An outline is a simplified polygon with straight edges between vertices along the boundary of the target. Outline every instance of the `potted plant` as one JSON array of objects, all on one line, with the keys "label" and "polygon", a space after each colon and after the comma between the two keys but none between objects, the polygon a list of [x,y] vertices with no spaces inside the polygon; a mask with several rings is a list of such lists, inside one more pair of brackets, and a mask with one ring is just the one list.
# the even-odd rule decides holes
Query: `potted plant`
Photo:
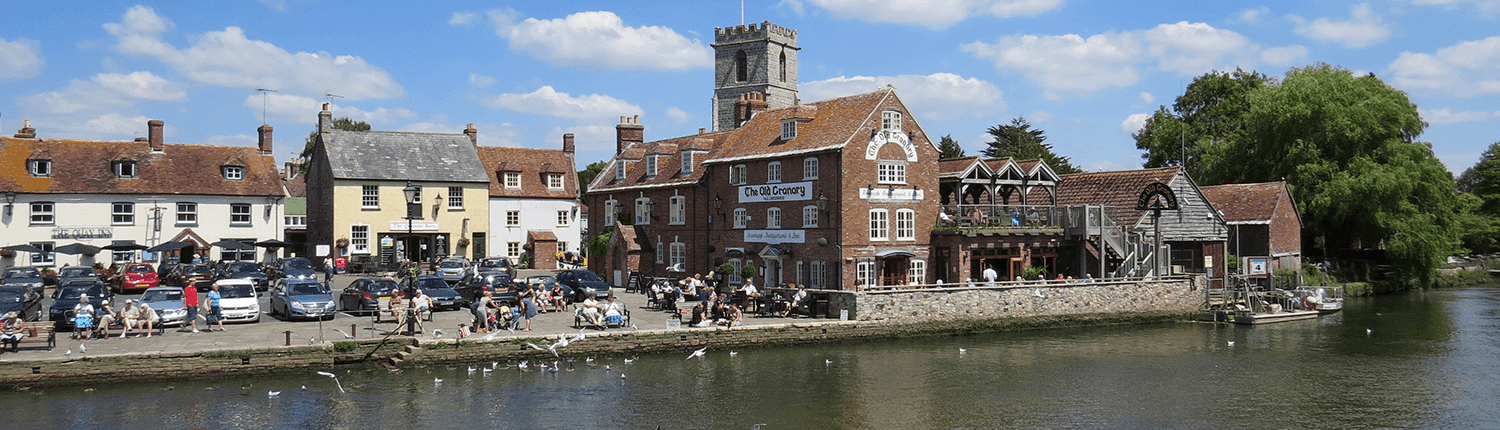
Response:
[{"label": "potted plant", "polygon": [[344,248],[348,246],[350,241],[346,238],[340,237],[342,238],[337,239],[335,243],[338,248]]},{"label": "potted plant", "polygon": [[470,239],[466,237],[462,237],[458,239],[457,244],[460,247],[466,247],[470,245],[471,243]]},{"label": "potted plant", "polygon": [[0,249],[0,258],[11,258],[15,256],[15,251],[10,249]]}]

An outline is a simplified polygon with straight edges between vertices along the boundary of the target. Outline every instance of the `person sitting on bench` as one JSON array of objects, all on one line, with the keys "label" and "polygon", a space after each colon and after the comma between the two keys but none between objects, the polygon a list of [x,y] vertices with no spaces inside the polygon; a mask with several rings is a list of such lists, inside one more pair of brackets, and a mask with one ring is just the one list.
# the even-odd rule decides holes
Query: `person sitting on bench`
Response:
[{"label": "person sitting on bench", "polygon": [[23,333],[24,323],[19,318],[17,312],[12,311],[5,314],[3,321],[3,325],[0,325],[0,345],[8,344],[13,345],[18,345],[20,341],[26,335]]}]

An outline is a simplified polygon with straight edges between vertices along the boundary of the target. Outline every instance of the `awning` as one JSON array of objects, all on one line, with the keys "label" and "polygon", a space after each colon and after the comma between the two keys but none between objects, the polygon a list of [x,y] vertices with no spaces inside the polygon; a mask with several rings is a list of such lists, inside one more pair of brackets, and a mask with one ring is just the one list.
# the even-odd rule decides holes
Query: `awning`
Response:
[{"label": "awning", "polygon": [[65,245],[54,249],[53,252],[72,255],[82,254],[87,255],[96,255],[101,249],[101,248],[81,243],[72,243],[74,244]]},{"label": "awning", "polygon": [[293,245],[291,243],[279,240],[273,239],[265,240],[253,243],[255,246],[271,248],[276,248],[289,247]]},{"label": "awning", "polygon": [[175,241],[171,242],[167,242],[145,249],[149,252],[154,252],[169,251],[189,247],[196,246],[196,243],[189,241]]},{"label": "awning", "polygon": [[890,249],[876,252],[876,257],[880,258],[899,257],[915,257],[916,255],[909,251],[897,249]]},{"label": "awning", "polygon": [[131,242],[129,243],[114,243],[101,247],[104,249],[114,251],[124,251],[143,250],[148,248],[147,246]]},{"label": "awning", "polygon": [[18,244],[4,247],[3,249],[12,251],[25,252],[36,253],[40,253],[44,252],[43,250],[31,245],[27,244]]},{"label": "awning", "polygon": [[228,250],[250,250],[255,248],[254,246],[243,242],[231,240],[221,240],[210,245]]}]

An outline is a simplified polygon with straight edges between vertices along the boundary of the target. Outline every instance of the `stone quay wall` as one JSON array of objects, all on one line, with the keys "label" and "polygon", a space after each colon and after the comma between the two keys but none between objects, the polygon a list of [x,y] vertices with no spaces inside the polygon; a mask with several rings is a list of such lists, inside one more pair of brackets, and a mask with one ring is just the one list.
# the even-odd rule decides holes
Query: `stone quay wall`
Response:
[{"label": "stone quay wall", "polygon": [[1034,281],[997,283],[991,286],[985,285],[869,291],[830,297],[830,307],[837,309],[850,309],[851,318],[862,321],[907,322],[922,322],[938,320],[979,320],[1121,314],[1165,314],[1188,315],[1196,311],[1203,301],[1203,288],[1208,281],[1201,277],[1172,277],[1153,279],[1131,279],[1088,282]]}]

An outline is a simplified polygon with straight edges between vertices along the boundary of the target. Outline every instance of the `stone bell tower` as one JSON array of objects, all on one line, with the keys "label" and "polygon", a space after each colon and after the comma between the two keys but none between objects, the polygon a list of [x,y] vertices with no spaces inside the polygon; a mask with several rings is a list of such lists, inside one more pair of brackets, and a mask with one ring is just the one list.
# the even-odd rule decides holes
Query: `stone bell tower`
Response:
[{"label": "stone bell tower", "polygon": [[763,100],[769,110],[797,105],[797,54],[799,50],[796,30],[775,25],[766,21],[761,23],[722,28],[716,27],[714,44],[716,61],[713,115],[715,131],[735,129],[749,117],[741,118],[746,110],[735,108],[744,94],[757,93],[762,96],[753,98]]}]

